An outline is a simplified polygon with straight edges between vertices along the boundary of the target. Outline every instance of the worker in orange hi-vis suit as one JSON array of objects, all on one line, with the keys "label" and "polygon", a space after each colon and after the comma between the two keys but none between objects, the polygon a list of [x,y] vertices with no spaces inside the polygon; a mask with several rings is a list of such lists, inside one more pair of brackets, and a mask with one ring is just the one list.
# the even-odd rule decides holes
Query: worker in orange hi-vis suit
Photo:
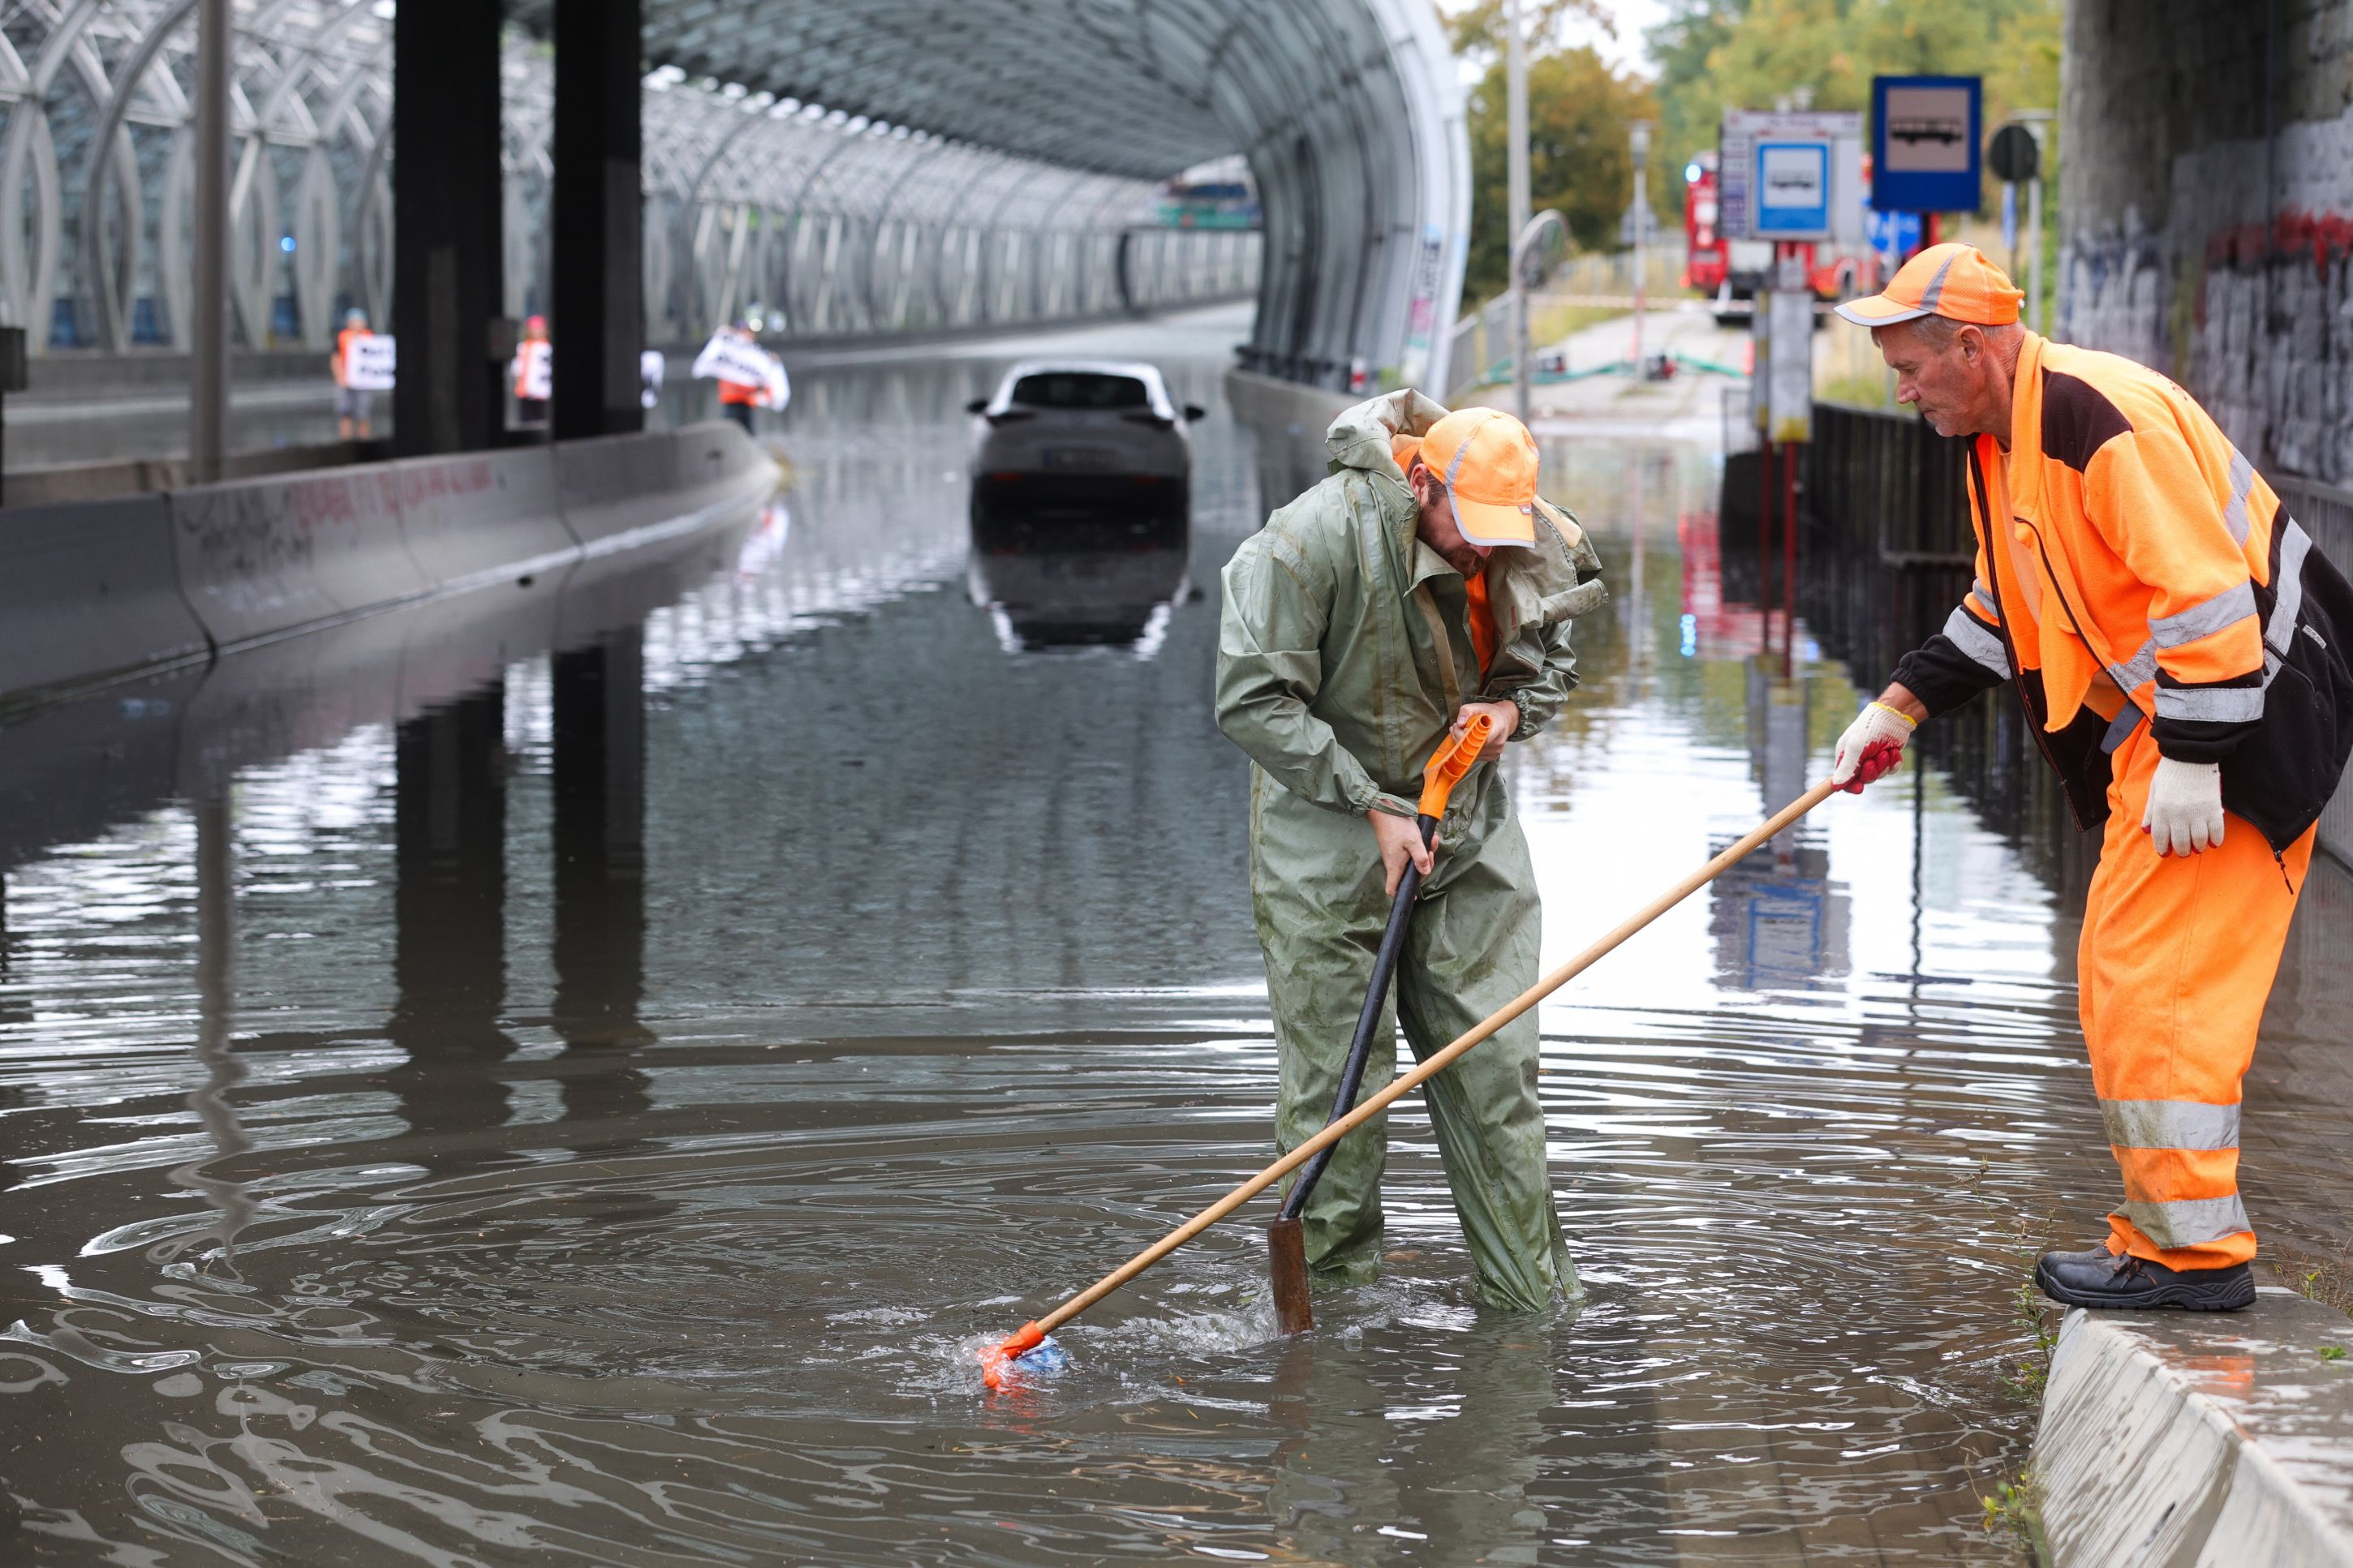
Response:
[{"label": "worker in orange hi-vis suit", "polygon": [[2079,945],[2080,1009],[2107,1141],[2121,1169],[2126,1197],[2099,1248],[2044,1256],[2036,1274],[2044,1293],[2071,1306],[2232,1310],[2253,1303],[2255,1237],[2238,1192],[2241,1087],[2311,855],[2316,822],[2353,746],[2353,590],[2202,408],[2164,375],[2126,359],[2047,342],[2017,322],[2020,290],[1974,247],[1947,243],[1921,251],[1880,294],[1839,307],[1841,317],[1870,328],[1907,402],[1943,435],[1971,437],[1968,486],[1978,545],[1975,585],[1939,633],[1898,663],[1892,683],[1840,739],[1831,777],[1856,791],[1896,764],[1916,722],[2002,682],[2014,683],[2080,822],[2105,826]]},{"label": "worker in orange hi-vis suit", "polygon": [[340,439],[346,442],[371,438],[371,396],[365,389],[350,384],[351,355],[354,342],[372,337],[365,311],[354,307],[347,311],[344,328],[338,333],[332,364],[333,380],[336,386],[335,406]]}]

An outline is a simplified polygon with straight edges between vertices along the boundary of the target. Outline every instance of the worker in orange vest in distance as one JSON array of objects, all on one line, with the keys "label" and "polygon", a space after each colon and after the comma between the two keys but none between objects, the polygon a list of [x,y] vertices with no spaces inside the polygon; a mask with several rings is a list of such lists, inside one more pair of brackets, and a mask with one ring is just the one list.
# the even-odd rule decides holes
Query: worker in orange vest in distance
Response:
[{"label": "worker in orange vest in distance", "polygon": [[527,426],[543,426],[548,420],[548,405],[552,394],[552,353],[545,317],[534,314],[527,319],[522,341],[518,343],[512,368],[518,425]]},{"label": "worker in orange vest in distance", "polygon": [[716,379],[722,413],[749,434],[753,428],[753,411],[759,406],[780,410],[790,401],[789,383],[781,362],[760,347],[748,318],[721,325],[698,356],[691,372],[695,379]]},{"label": "worker in orange vest in distance", "polygon": [[365,311],[355,307],[347,312],[344,328],[338,334],[332,370],[337,389],[335,405],[340,440],[346,442],[371,438],[371,394],[349,384],[351,353],[355,342],[371,336]]}]

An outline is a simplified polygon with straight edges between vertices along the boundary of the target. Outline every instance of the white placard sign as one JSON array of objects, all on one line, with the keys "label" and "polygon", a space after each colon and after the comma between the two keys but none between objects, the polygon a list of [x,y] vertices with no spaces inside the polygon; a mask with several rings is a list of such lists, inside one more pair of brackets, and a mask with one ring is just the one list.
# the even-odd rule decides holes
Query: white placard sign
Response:
[{"label": "white placard sign", "polygon": [[517,396],[543,402],[552,399],[552,346],[548,342],[526,340],[518,345],[513,368]]},{"label": "white placard sign", "polygon": [[370,334],[353,339],[347,346],[344,367],[344,385],[353,390],[374,392],[392,391],[396,384],[396,337],[385,334]]},{"label": "white placard sign", "polygon": [[781,361],[754,343],[723,331],[713,336],[698,356],[691,373],[695,379],[712,379],[758,389],[760,405],[781,409],[789,399],[789,384]]}]

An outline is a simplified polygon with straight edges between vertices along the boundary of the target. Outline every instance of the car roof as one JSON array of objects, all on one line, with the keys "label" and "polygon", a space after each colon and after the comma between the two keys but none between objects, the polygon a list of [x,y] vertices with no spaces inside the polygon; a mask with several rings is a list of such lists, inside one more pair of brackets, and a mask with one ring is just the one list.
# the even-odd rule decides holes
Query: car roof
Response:
[{"label": "car roof", "polygon": [[1156,366],[1147,362],[1072,358],[1039,358],[1018,362],[1006,374],[992,402],[1001,407],[1009,400],[1012,389],[1018,381],[1029,375],[1073,373],[1128,377],[1144,382],[1152,403],[1166,414],[1173,408],[1162,374]]},{"label": "car roof", "polygon": [[1141,380],[1157,387],[1162,382],[1157,366],[1145,362],[1129,362],[1072,358],[1069,359],[1037,359],[1018,362],[1008,371],[1004,379],[1007,384],[1028,375],[1042,374],[1072,373],[1126,376]]}]

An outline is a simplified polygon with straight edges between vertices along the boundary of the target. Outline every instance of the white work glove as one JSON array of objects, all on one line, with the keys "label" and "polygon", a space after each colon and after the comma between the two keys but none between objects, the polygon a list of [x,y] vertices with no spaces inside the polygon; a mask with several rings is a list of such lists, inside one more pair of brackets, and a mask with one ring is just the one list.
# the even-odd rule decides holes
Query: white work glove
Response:
[{"label": "white work glove", "polygon": [[1859,795],[1863,786],[1895,768],[1915,726],[1911,717],[1875,700],[1865,707],[1838,741],[1830,782]]},{"label": "white work glove", "polygon": [[2184,762],[2160,756],[2151,783],[2142,825],[2158,856],[2190,855],[2221,844],[2225,832],[2219,763]]}]

